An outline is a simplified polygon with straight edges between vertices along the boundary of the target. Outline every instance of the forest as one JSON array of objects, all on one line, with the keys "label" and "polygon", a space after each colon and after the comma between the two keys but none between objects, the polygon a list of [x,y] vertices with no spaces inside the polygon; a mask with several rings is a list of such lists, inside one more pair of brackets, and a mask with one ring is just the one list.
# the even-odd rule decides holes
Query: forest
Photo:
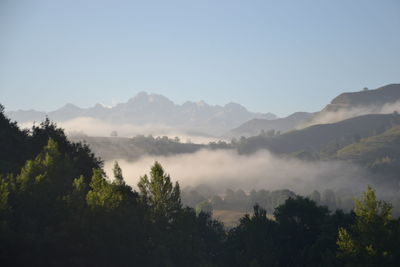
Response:
[{"label": "forest", "polygon": [[[245,197],[254,199],[258,203],[252,207],[253,211],[243,216],[235,227],[228,228],[211,216],[211,211],[204,207],[193,209],[184,204],[185,194],[173,177],[168,175],[161,164],[156,162],[146,170],[137,185],[138,191],[125,183],[123,171],[116,161],[113,171],[113,177],[106,177],[102,160],[94,155],[86,144],[68,141],[64,131],[48,120],[28,130],[22,130],[4,115],[4,109],[0,106],[0,266],[7,266],[400,266],[400,220],[392,215],[392,204],[377,199],[373,187],[367,186],[362,197],[355,199],[354,208],[349,211],[327,208],[328,197],[321,198],[317,193],[309,197],[298,196],[289,191],[275,192],[255,191]],[[217,204],[224,206],[235,202],[235,196],[246,194],[242,192],[227,192],[226,197]],[[262,203],[264,195],[269,195],[272,201]],[[274,209],[272,216],[267,214],[266,209]],[[220,201],[214,196],[214,202]]]}]

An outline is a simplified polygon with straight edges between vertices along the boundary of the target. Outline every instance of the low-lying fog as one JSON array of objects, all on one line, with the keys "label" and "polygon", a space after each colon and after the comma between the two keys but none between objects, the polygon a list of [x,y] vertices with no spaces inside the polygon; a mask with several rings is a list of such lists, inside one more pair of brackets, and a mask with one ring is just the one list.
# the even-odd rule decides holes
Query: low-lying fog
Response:
[{"label": "low-lying fog", "polygon": [[308,123],[306,123],[299,128],[310,127],[308,126],[319,124],[325,124],[338,122],[347,119],[359,116],[370,114],[389,114],[395,112],[400,112],[400,101],[398,101],[393,103],[389,103],[382,106],[363,106],[347,109],[341,109],[337,111],[323,111],[319,113]]},{"label": "low-lying fog", "polygon": [[[252,155],[240,155],[234,150],[202,150],[195,153],[170,156],[146,156],[134,162],[129,162],[123,159],[116,159],[121,167],[127,183],[135,188],[140,176],[148,173],[155,160],[159,161],[173,181],[178,181],[182,187],[205,184],[222,193],[226,188],[247,190],[256,189],[265,189],[269,190],[282,189],[289,189],[304,195],[311,193],[315,189],[320,190],[328,188],[338,190],[343,190],[357,192],[363,191],[368,183],[369,174],[364,170],[354,165],[338,161],[322,162],[306,162],[290,158],[279,158],[264,150]],[[107,161],[104,166],[109,177],[112,177],[112,168],[115,161]]]},{"label": "low-lying fog", "polygon": [[[367,184],[373,184],[371,180],[372,175],[365,170],[353,164],[336,161],[323,161],[307,162],[291,158],[283,158],[275,156],[265,150],[251,155],[239,155],[235,150],[202,150],[195,153],[170,156],[144,156],[135,162],[129,162],[124,159],[116,159],[122,168],[126,182],[135,188],[139,177],[149,172],[150,168],[156,160],[160,162],[173,181],[179,181],[182,187],[203,184],[211,186],[217,191],[223,192],[226,188],[247,190],[256,189],[276,190],[281,189],[289,189],[301,194],[306,195],[315,190],[333,189],[357,193],[363,191]],[[90,136],[110,136],[111,132],[116,131],[119,137],[130,137],[140,134],[158,136],[179,137],[182,142],[189,141],[196,143],[208,143],[219,139],[198,135],[192,135],[165,125],[148,125],[116,124],[91,118],[83,117],[56,123],[59,127],[63,128],[68,132],[81,132]],[[367,114],[387,114],[400,110],[400,101],[392,104],[387,104],[382,107],[362,107],[343,110],[335,112],[324,112],[315,117],[311,124],[336,122],[344,119]],[[110,176],[114,160],[105,162],[105,170]],[[23,123],[22,128],[31,127],[33,123]]]},{"label": "low-lying fog", "polygon": [[[90,136],[103,137],[109,137],[113,131],[115,133],[120,137],[132,137],[138,135],[148,135],[152,134],[154,137],[161,136],[167,136],[170,138],[178,137],[183,142],[191,142],[201,144],[205,144],[211,142],[215,142],[221,139],[200,134],[192,133],[183,129],[178,129],[165,125],[159,124],[155,125],[153,124],[139,125],[124,123],[115,123],[107,122],[89,117],[81,117],[65,121],[57,122],[57,126],[63,128],[67,134],[77,135],[82,134]],[[21,128],[32,128],[33,122],[20,123]]]}]

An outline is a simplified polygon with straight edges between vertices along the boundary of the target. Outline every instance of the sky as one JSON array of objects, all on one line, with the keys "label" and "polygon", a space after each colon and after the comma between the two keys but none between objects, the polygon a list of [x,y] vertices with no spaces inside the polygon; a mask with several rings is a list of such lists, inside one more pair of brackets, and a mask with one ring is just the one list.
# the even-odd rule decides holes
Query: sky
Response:
[{"label": "sky", "polygon": [[82,107],[89,107],[98,102],[108,105],[126,101],[141,91],[161,94],[180,104],[188,100],[223,105],[229,102],[237,102],[252,111],[269,112],[284,116],[296,111],[318,111],[341,92],[358,91],[365,87],[372,89],[391,83],[400,83],[400,0],[349,0],[244,1],[228,0],[158,1],[46,0],[0,0],[0,102],[7,110],[30,109],[49,111],[56,109],[69,102]]}]

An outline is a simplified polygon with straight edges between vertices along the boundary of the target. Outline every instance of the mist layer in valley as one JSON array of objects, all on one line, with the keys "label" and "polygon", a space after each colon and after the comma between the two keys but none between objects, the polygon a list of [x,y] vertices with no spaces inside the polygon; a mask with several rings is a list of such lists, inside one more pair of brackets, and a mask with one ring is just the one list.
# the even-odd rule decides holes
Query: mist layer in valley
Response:
[{"label": "mist layer in valley", "polygon": [[[299,113],[295,116],[279,119],[259,113],[251,113],[236,104],[229,104],[223,107],[209,106],[204,103],[176,105],[160,96],[141,94],[126,103],[118,105],[110,110],[99,107],[95,109],[78,109],[74,107],[66,107],[64,111],[78,110],[78,116],[67,115],[57,125],[64,128],[73,141],[85,140],[85,136],[102,138],[92,138],[89,142],[93,151],[106,160],[105,167],[110,177],[113,163],[116,159],[123,169],[127,183],[135,187],[140,177],[148,172],[154,161],[159,161],[171,175],[172,180],[179,182],[183,188],[204,185],[208,186],[217,194],[222,194],[226,189],[250,191],[254,190],[275,190],[288,189],[298,194],[309,195],[315,190],[322,191],[328,189],[354,196],[363,191],[367,184],[374,186],[381,195],[390,196],[397,194],[399,185],[387,185],[384,178],[370,172],[368,164],[357,165],[350,161],[338,161],[337,150],[374,135],[381,134],[398,123],[398,115],[376,115],[362,116],[369,114],[392,114],[400,110],[400,102],[399,85],[390,85],[373,90],[342,94],[337,97],[321,111],[317,113]],[[224,130],[252,118],[251,123],[243,124],[238,133],[265,133],[251,138],[240,138],[229,143],[221,142],[216,138],[199,130],[198,125],[202,125],[203,130],[223,125]],[[373,164],[395,160],[379,156],[371,160]],[[295,158],[295,153],[307,153],[311,155],[309,160]],[[273,133],[277,130],[285,132],[269,135],[266,127],[276,127],[270,129]],[[164,117],[168,106],[174,116]],[[104,116],[98,116],[97,109],[105,111]],[[292,131],[294,128],[308,128],[301,131]],[[153,136],[165,136],[171,138],[153,138]],[[177,124],[177,118],[185,119]],[[146,121],[141,114],[147,114]],[[29,127],[31,123],[27,123],[22,126]],[[91,115],[82,118],[82,114]],[[287,128],[274,129],[278,126]],[[150,112],[153,108],[158,112]]]},{"label": "mist layer in valley", "polygon": [[[170,138],[178,137],[183,142],[190,142],[202,144],[217,141],[220,139],[201,133],[197,133],[189,129],[187,130],[169,126],[164,124],[149,124],[141,125],[129,123],[116,123],[104,121],[90,117],[79,117],[73,119],[57,122],[57,126],[63,128],[68,135],[75,138],[80,138],[84,139],[85,136],[100,137],[132,137],[138,135],[166,136]],[[22,128],[31,128],[35,122],[20,123]]]},{"label": "mist layer in valley", "polygon": [[314,190],[323,190],[327,188],[339,191],[344,191],[355,194],[364,190],[366,185],[373,182],[373,176],[362,168],[349,163],[336,161],[317,161],[309,162],[291,158],[278,157],[265,150],[249,155],[240,155],[234,150],[201,150],[195,153],[170,156],[145,156],[135,161],[128,161],[121,158],[105,162],[105,169],[108,175],[112,178],[112,168],[115,160],[119,163],[123,170],[127,183],[135,187],[140,177],[149,172],[149,168],[157,160],[171,176],[172,180],[177,181],[184,187],[189,186],[206,185],[212,188],[217,193],[222,193],[228,188],[233,190],[242,189],[246,191],[264,189],[268,190],[289,189],[303,195],[308,195]]}]

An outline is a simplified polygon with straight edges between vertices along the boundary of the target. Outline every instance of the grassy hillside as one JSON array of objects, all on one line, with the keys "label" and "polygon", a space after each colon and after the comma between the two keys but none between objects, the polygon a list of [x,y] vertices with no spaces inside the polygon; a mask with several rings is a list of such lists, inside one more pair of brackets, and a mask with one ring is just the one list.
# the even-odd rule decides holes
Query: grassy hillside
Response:
[{"label": "grassy hillside", "polygon": [[226,136],[231,137],[250,136],[254,136],[267,131],[273,130],[282,132],[286,132],[295,128],[309,119],[314,114],[305,112],[296,112],[287,117],[283,118],[270,120],[264,119],[253,119],[244,123],[243,124],[227,133]]},{"label": "grassy hillside", "polygon": [[337,156],[342,159],[363,160],[370,159],[379,156],[385,157],[386,156],[396,156],[400,155],[400,126],[396,126],[381,134],[362,139],[357,143],[349,145],[341,149],[337,152]]},{"label": "grassy hillside", "polygon": [[373,136],[382,133],[395,125],[400,125],[400,115],[396,114],[386,114],[382,115],[374,114],[372,115],[366,115],[338,122],[338,123],[316,125],[300,130],[292,131],[278,136],[272,137],[257,136],[242,140],[239,146],[239,151],[243,153],[250,153],[263,148],[268,149],[276,153],[291,153],[299,151],[319,152],[326,151],[330,153],[335,152],[342,147],[357,142],[362,138]]},{"label": "grassy hillside", "polygon": [[350,160],[366,166],[373,171],[394,176],[396,176],[400,171],[400,126],[396,126],[381,134],[374,136],[362,139],[357,143],[349,145],[337,151],[337,158],[344,160]]},{"label": "grassy hillside", "polygon": [[347,93],[343,93],[336,97],[332,101],[323,111],[335,111],[341,108],[348,108],[358,106],[368,106],[372,105],[379,106],[383,105],[387,103],[392,103],[400,100],[400,84],[390,84],[374,90],[368,90],[356,92]]}]

